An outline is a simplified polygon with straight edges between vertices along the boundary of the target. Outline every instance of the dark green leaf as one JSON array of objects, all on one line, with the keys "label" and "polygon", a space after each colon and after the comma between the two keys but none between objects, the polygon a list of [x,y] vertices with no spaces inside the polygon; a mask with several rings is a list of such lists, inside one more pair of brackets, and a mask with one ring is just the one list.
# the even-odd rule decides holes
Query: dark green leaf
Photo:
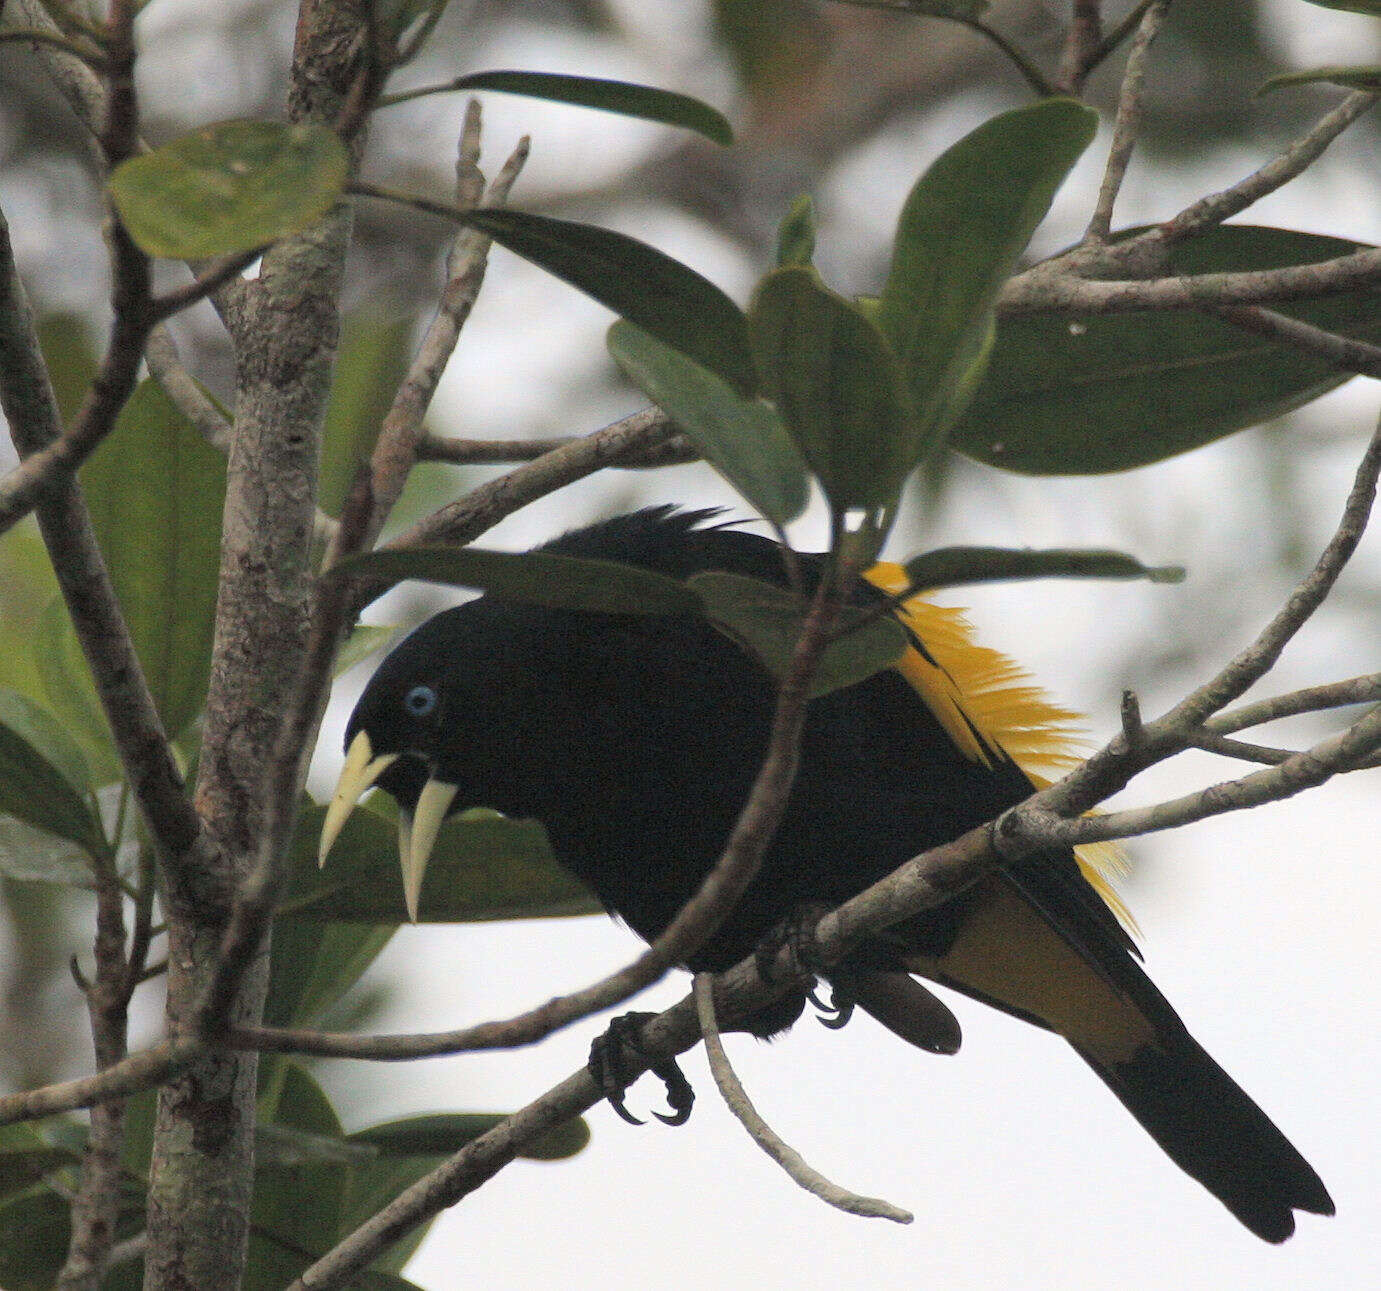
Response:
[{"label": "dark green leaf", "polygon": [[988,0],[843,0],[855,6],[960,20],[978,19],[989,7]]},{"label": "dark green leaf", "polygon": [[887,507],[894,503],[904,480],[917,461],[916,425],[898,365],[878,327],[855,305],[825,288],[811,268],[787,267],[770,272],[757,288],[749,315],[750,338],[765,392],[772,398],[797,445],[836,509]]},{"label": "dark green leaf", "polygon": [[776,257],[777,266],[809,266],[813,260],[816,238],[816,219],[812,197],[808,194],[802,194],[794,200],[779,225],[777,238]]},{"label": "dark green leaf", "polygon": [[264,1017],[266,1025],[292,1026],[312,1023],[342,998],[384,949],[396,929],[390,924],[331,923],[313,919],[281,918],[275,924],[271,948],[270,982]]},{"label": "dark green leaf", "polygon": [[[456,1113],[418,1116],[377,1125],[348,1136],[349,1144],[372,1148],[379,1154],[373,1162],[352,1167],[342,1226],[347,1230],[363,1222],[445,1159],[506,1118],[500,1113]],[[520,1154],[534,1160],[555,1160],[569,1157],[582,1149],[589,1140],[589,1131],[583,1119],[576,1118],[550,1131]],[[407,1235],[376,1263],[375,1267],[399,1270],[421,1242],[426,1226]]]},{"label": "dark green leaf", "polygon": [[[688,583],[704,600],[711,620],[729,636],[756,656],[774,676],[781,677],[788,669],[802,627],[802,604],[791,591],[744,576],[720,571],[707,571],[690,576]],[[847,609],[841,617],[841,627],[862,623],[833,641],[823,653],[809,692],[814,697],[859,683],[896,662],[908,645],[905,630],[888,614],[862,622],[862,611]]]},{"label": "dark green leaf", "polygon": [[590,107],[622,115],[690,129],[721,145],[730,145],[733,141],[732,129],[724,116],[708,104],[687,95],[627,82],[580,76],[529,71],[496,70],[461,76],[449,85],[453,90],[475,89],[496,91]]},{"label": "dark green leaf", "polygon": [[510,553],[480,549],[435,546],[370,552],[343,562],[335,569],[340,576],[361,577],[390,584],[416,579],[478,589],[508,598],[555,608],[625,614],[682,614],[699,612],[699,602],[676,580],[636,567],[601,560],[577,558],[542,552]]},{"label": "dark green leaf", "polygon": [[22,735],[0,721],[0,814],[11,816],[36,828],[71,841],[91,853],[100,855],[106,847],[101,825],[92,808],[67,780],[66,776]]},{"label": "dark green leaf", "polygon": [[788,433],[772,406],[757,398],[743,398],[711,371],[627,321],[621,320],[609,328],[608,349],[629,379],[663,409],[713,466],[764,516],[780,525],[797,517],[807,504],[809,485],[805,467]]},{"label": "dark green leaf", "polygon": [[79,1158],[62,1149],[49,1147],[34,1147],[28,1149],[0,1152],[0,1204],[8,1201],[31,1187],[59,1168],[75,1164]]},{"label": "dark green leaf", "polygon": [[119,777],[120,769],[109,731],[84,657],[78,644],[62,596],[56,593],[41,613],[29,646],[48,707],[82,751],[96,783],[109,783]]},{"label": "dark green leaf", "polygon": [[[949,439],[955,449],[991,465],[1029,474],[1092,474],[1130,469],[1168,458],[1297,408],[1349,379],[1326,362],[1193,311],[1080,317],[1028,316],[1001,319],[995,349],[982,385]],[[1262,270],[1329,259],[1361,249],[1360,244],[1305,233],[1242,225],[1222,225],[1173,250],[1170,272],[1178,274]],[[1366,288],[1277,306],[1283,312],[1320,327],[1371,343],[1381,342],[1381,304],[1374,289]]]},{"label": "dark green leaf", "polygon": [[[1257,91],[1258,96],[1286,87],[1314,83],[1327,83],[1354,90],[1359,90],[1371,93],[1381,93],[1381,66],[1373,65],[1346,66],[1331,65],[1279,75],[1268,80]],[[1381,13],[1381,3],[1377,10]]]},{"label": "dark green leaf", "polygon": [[921,592],[949,586],[988,582],[1056,577],[1067,578],[1142,579],[1158,583],[1175,583],[1183,581],[1185,570],[1178,566],[1148,567],[1132,557],[1115,551],[1098,549],[1050,549],[1043,550],[956,546],[926,551],[905,562],[910,585]]},{"label": "dark green leaf", "polygon": [[918,416],[918,458],[937,447],[975,387],[989,339],[995,300],[1064,178],[1093,138],[1098,115],[1070,99],[1047,99],[993,118],[946,151],[913,186],[899,220],[891,268],[880,299],[878,322],[902,364]]},{"label": "dark green leaf", "polygon": [[[443,1113],[414,1116],[369,1127],[349,1135],[349,1143],[372,1146],[385,1156],[450,1156],[506,1119],[506,1113]],[[580,1152],[590,1141],[589,1128],[582,1118],[576,1117],[550,1131],[521,1152],[522,1157],[539,1160],[566,1159]]]},{"label": "dark green leaf", "polygon": [[112,174],[107,186],[129,235],[149,255],[180,259],[197,259],[261,248],[316,221],[329,210],[343,192],[350,165],[346,148],[330,128],[312,123],[287,125],[269,122],[229,121],[203,127],[153,151],[122,163]]},{"label": "dark green leaf", "polygon": [[219,566],[220,519],[225,495],[225,459],[199,436],[154,381],[142,381],[120,415],[115,429],[82,469],[80,476],[96,532],[142,665],[168,734],[176,737],[203,707],[208,678]]},{"label": "dark green leaf", "polygon": [[[339,1237],[346,1184],[340,1160],[324,1160],[317,1156],[289,1165],[256,1165],[252,1220],[254,1227],[303,1250],[328,1251]],[[265,1118],[276,1125],[344,1143],[340,1123],[326,1095],[312,1075],[296,1061],[286,1062],[274,1105]]]},{"label": "dark green leaf", "polygon": [[[454,816],[443,825],[429,862],[421,896],[420,922],[460,922],[586,914],[601,910],[596,900],[552,859],[544,829],[535,821],[504,818],[492,812],[473,811]],[[317,867],[316,849],[325,808],[314,807],[303,810],[291,853],[285,912],[296,918],[394,925],[403,921],[405,913],[397,854],[396,810],[389,799],[377,794],[368,806],[357,809],[347,822],[324,868]]]},{"label": "dark green leaf", "polygon": [[70,1235],[69,1210],[67,1202],[52,1190],[39,1188],[12,1199],[0,1207],[0,1285],[7,1291],[50,1291],[64,1260]]},{"label": "dark green leaf", "polygon": [[515,211],[486,209],[467,212],[463,220],[509,249],[547,270],[713,371],[743,393],[752,393],[755,379],[749,358],[743,313],[720,289],[698,273],[645,243],[608,229]]},{"label": "dark green leaf", "polygon": [[352,311],[343,318],[331,391],[324,422],[317,503],[327,514],[337,518],[359,467],[369,459],[394,394],[407,369],[412,352],[413,319],[404,312],[390,314],[378,309],[365,308]]},{"label": "dark green leaf", "polygon": [[22,737],[60,772],[71,788],[79,794],[91,793],[96,787],[82,752],[55,716],[24,694],[0,687],[0,722]]}]

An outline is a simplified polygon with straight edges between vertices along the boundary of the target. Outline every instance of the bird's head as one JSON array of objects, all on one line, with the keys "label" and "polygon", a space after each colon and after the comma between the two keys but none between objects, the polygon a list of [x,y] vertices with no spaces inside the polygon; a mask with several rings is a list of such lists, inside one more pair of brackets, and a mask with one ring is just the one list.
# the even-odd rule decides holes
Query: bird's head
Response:
[{"label": "bird's head", "polygon": [[436,649],[435,630],[430,623],[407,640],[387,658],[366,687],[347,725],[345,739],[346,759],[322,826],[318,859],[324,864],[328,853],[359,799],[376,784],[396,799],[399,807],[399,850],[404,891],[409,917],[416,921],[422,876],[442,823],[450,811],[459,787],[437,763],[446,760],[442,734],[454,679],[437,666],[445,655]]}]

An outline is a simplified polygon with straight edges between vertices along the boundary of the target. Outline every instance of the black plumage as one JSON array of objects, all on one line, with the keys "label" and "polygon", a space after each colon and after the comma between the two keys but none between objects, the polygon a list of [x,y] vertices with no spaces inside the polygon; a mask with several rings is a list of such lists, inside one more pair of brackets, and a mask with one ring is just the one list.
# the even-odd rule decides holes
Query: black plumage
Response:
[{"label": "black plumage", "polygon": [[[442,789],[443,810],[481,805],[543,821],[558,859],[592,888],[608,908],[649,941],[663,930],[717,859],[762,759],[774,705],[775,683],[758,662],[709,624],[698,619],[556,611],[488,596],[435,616],[404,641],[380,666],[350,719],[346,744],[368,777],[351,781],[350,803],[373,778],[410,813],[424,793]],[[1294,1232],[1294,1208],[1332,1214],[1333,1205],[1316,1173],[1266,1116],[1198,1045],[1140,967],[1128,935],[1068,852],[1030,857],[867,943],[839,970],[865,1008],[909,1041],[938,1052],[958,1048],[958,1029],[947,1009],[905,975],[921,974],[1064,1036],[1175,1161],[1260,1237],[1279,1242]],[[687,965],[694,970],[722,970],[749,954],[799,906],[842,903],[916,854],[988,820],[1031,792],[1031,779],[994,744],[983,758],[963,750],[912,684],[891,669],[812,702],[803,736],[800,772],[779,830],[740,905]],[[546,547],[552,553],[617,560],[680,578],[705,569],[726,570],[783,583],[781,554],[770,540],[707,521],[711,513],[653,508],[566,535]],[[804,1002],[796,995],[754,1022],[761,1035],[789,1026]]]}]

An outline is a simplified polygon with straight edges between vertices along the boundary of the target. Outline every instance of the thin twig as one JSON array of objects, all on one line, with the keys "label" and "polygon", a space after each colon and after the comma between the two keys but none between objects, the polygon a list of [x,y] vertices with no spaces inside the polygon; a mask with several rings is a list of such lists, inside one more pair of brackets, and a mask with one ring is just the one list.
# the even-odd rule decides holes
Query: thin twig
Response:
[{"label": "thin twig", "polygon": [[202,1045],[188,1036],[163,1041],[148,1049],[133,1054],[103,1071],[89,1076],[0,1097],[0,1125],[38,1119],[59,1113],[94,1106],[105,1101],[123,1098],[158,1086],[190,1067],[207,1052]]},{"label": "thin twig", "polygon": [[[111,1099],[92,1107],[78,1184],[71,1202],[71,1226],[67,1254],[54,1286],[59,1291],[96,1291],[108,1266],[120,1212],[123,1177],[124,1101]],[[97,1071],[111,1069],[127,1056],[128,1001],[123,896],[113,856],[95,858],[97,920],[94,946],[95,976],[86,993]]]},{"label": "thin twig", "polygon": [[[1111,280],[1087,279],[1048,261],[1010,279],[999,295],[998,312],[1003,315],[1062,312],[1104,314],[1154,310],[1170,310],[1281,302],[1341,293],[1381,283],[1381,250],[1367,249],[1324,261],[1269,270],[1206,273],[1142,279]],[[1102,249],[1114,260],[1133,255],[1147,244],[1141,241],[1130,247],[1118,243]]]},{"label": "thin twig", "polygon": [[[1109,236],[1116,198],[1123,182],[1139,130],[1142,115],[1145,72],[1150,48],[1159,33],[1169,7],[1170,0],[1154,0],[1147,9],[1129,53],[1118,103],[1114,133],[1096,206],[1084,236],[1087,242],[1104,242]],[[1095,4],[1093,14],[1095,25],[1093,40],[1096,45],[1097,8]],[[1087,47],[1080,47],[1081,64]],[[1077,26],[1079,7],[1076,3],[1075,21]]]},{"label": "thin twig", "polygon": [[1077,98],[1080,94],[1092,64],[1093,53],[1099,46],[1101,34],[1101,17],[1099,0],[1073,0],[1073,10],[1063,49],[1056,81],[1057,91]]},{"label": "thin twig", "polygon": [[165,324],[159,324],[150,333],[145,349],[145,357],[151,374],[178,410],[205,441],[223,453],[228,451],[231,426],[230,420],[181,362],[174,339]]},{"label": "thin twig", "polygon": [[1200,199],[1160,226],[1159,235],[1168,242],[1179,240],[1228,219],[1304,172],[1348,126],[1374,106],[1378,95],[1358,91],[1352,93],[1336,108],[1327,114],[1306,134],[1291,144],[1279,155],[1256,172],[1228,188]]},{"label": "thin twig", "polygon": [[1322,359],[1340,370],[1381,379],[1381,347],[1334,333],[1283,314],[1257,306],[1226,306],[1206,311],[1244,330],[1266,337]]},{"label": "thin twig", "polygon": [[1235,759],[1275,766],[1287,761],[1299,751],[1236,740],[1204,728],[1186,730],[1182,736],[1187,746]]},{"label": "thin twig", "polygon": [[595,433],[578,438],[479,487],[415,525],[387,545],[392,548],[442,542],[466,544],[523,505],[608,466],[656,448],[676,433],[672,422],[656,407],[637,412]]},{"label": "thin twig", "polygon": [[839,1210],[863,1217],[879,1217],[903,1224],[913,1223],[914,1214],[882,1199],[860,1195],[844,1189],[810,1166],[801,1154],[777,1135],[757,1111],[734,1071],[722,1044],[714,1007],[714,976],[699,972],[694,979],[693,988],[698,1017],[711,1072],[724,1101],[755,1143],[803,1189]]},{"label": "thin twig", "polygon": [[1205,724],[1206,729],[1224,735],[1291,716],[1381,700],[1381,673],[1371,673],[1336,682],[1301,689],[1251,703],[1210,718]]},{"label": "thin twig", "polygon": [[[526,440],[483,440],[446,438],[424,433],[417,444],[417,460],[443,462],[456,465],[495,465],[530,461],[580,441],[584,437],[572,435]],[[631,452],[610,465],[619,469],[644,469],[691,463],[701,461],[701,454],[679,433],[651,450],[635,454]]]}]

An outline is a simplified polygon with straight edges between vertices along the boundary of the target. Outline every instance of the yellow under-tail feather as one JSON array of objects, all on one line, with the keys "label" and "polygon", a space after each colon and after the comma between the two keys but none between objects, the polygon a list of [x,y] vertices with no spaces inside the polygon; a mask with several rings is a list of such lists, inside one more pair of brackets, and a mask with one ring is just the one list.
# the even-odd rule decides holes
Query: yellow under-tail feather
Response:
[{"label": "yellow under-tail feather", "polygon": [[[1038,789],[1082,760],[1076,749],[1082,735],[1078,714],[1054,703],[1009,656],[973,642],[973,628],[962,609],[938,606],[913,595],[900,605],[898,616],[924,648],[910,647],[895,665],[928,706],[958,749],[967,757],[988,766],[1003,756],[1016,763]],[[1124,854],[1114,843],[1099,843],[1075,847],[1076,858],[1085,877],[1126,927],[1135,931],[1135,922],[1110,881],[1128,871]],[[867,580],[891,596],[904,592],[909,583],[903,566],[883,562],[866,572]]]}]

